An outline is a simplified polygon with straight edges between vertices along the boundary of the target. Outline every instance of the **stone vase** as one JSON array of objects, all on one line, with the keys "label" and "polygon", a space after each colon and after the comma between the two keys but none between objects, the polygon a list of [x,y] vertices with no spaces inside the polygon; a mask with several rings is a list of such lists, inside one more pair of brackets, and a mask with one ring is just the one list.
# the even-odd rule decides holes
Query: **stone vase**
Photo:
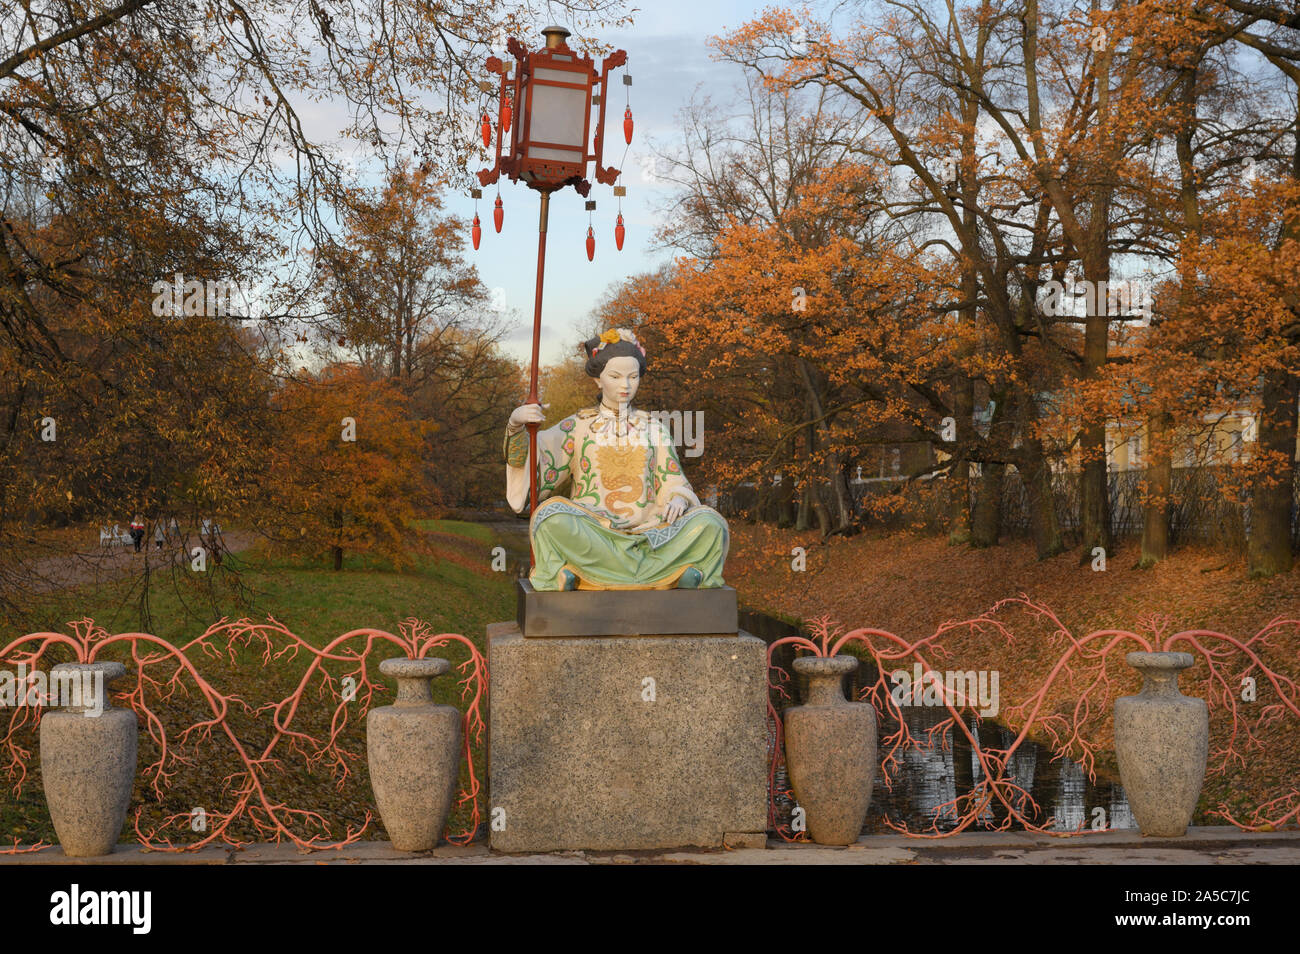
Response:
[{"label": "stone vase", "polygon": [[849,845],[858,841],[868,810],[876,766],[877,749],[875,712],[871,704],[847,701],[842,690],[842,678],[858,669],[858,659],[847,655],[828,657],[799,657],[792,663],[796,671],[808,677],[809,689],[806,704],[787,709],[784,715],[787,769],[798,805],[803,808],[808,832],[814,843],[829,845]]},{"label": "stone vase", "polygon": [[1209,735],[1207,706],[1203,699],[1183,696],[1178,687],[1178,673],[1194,664],[1193,655],[1181,652],[1129,652],[1126,663],[1143,674],[1144,680],[1139,694],[1117,698],[1114,708],[1114,729],[1117,760],[1123,786],[1130,807],[1143,835],[1168,837],[1184,835],[1194,812],[1201,790],[1207,760]]},{"label": "stone vase", "polygon": [[458,780],[462,739],[462,718],[458,708],[433,703],[430,680],[449,671],[450,662],[439,658],[412,659],[396,658],[381,661],[380,672],[397,679],[397,697],[394,704],[370,710],[367,717],[367,745],[370,779],[380,815],[395,850],[420,851],[434,849],[444,828]]},{"label": "stone vase", "polygon": [[[127,673],[121,662],[61,663],[51,669],[51,690],[59,673],[77,673],[82,686],[97,685],[98,706],[83,696],[72,701],[92,704],[68,705],[43,712],[39,725],[39,750],[43,786],[48,809],[62,850],[68,857],[91,857],[111,854],[120,836],[128,808],[137,765],[138,721],[133,710],[111,707],[108,695],[109,684]],[[102,673],[102,682],[88,683],[98,673]]]}]

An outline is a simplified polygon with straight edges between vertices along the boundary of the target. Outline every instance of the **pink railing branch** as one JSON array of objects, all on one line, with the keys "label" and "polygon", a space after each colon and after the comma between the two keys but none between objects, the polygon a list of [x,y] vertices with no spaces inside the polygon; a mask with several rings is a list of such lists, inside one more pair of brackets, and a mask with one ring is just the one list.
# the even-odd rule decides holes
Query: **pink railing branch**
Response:
[{"label": "pink railing branch", "polygon": [[[320,812],[289,805],[273,796],[266,786],[272,773],[284,773],[280,749],[301,760],[306,771],[327,771],[341,791],[351,774],[350,765],[364,756],[343,747],[353,702],[362,718],[383,686],[371,678],[370,665],[377,649],[389,643],[411,658],[421,658],[436,649],[458,643],[468,652],[469,660],[459,665],[461,698],[469,701],[462,719],[467,780],[456,805],[471,805],[467,829],[447,836],[457,844],[472,840],[480,822],[479,785],[474,770],[472,747],[482,742],[485,724],[482,715],[488,683],[487,662],[472,641],[456,633],[436,633],[428,624],[411,617],[400,624],[398,634],[368,627],[341,634],[319,649],[270,616],[266,622],[219,620],[194,639],[178,646],[149,633],[109,634],[88,619],[70,623],[71,633],[32,633],[0,648],[0,664],[24,664],[35,670],[55,647],[67,647],[79,662],[91,662],[117,643],[129,647],[134,684],[114,694],[120,704],[132,707],[159,756],[143,770],[156,801],[162,802],[176,773],[195,764],[195,748],[223,735],[240,767],[222,780],[221,794],[234,800],[228,809],[205,810],[206,833],[196,841],[178,845],[171,834],[191,825],[195,812],[172,813],[150,826],[141,820],[145,806],[136,807],[133,824],[139,842],[156,851],[192,851],[219,841],[235,849],[251,842],[235,835],[231,828],[240,818],[251,825],[258,841],[289,841],[305,849],[339,848],[360,839],[374,817],[369,810],[362,823],[349,825],[341,838],[331,839],[329,824]],[[222,659],[237,665],[241,651],[260,655],[262,668],[308,656],[304,671],[288,696],[253,708],[240,697],[220,692],[198,671],[193,658]],[[32,752],[20,745],[16,734],[26,725],[38,726],[42,707],[38,705],[15,707],[1,741],[7,757],[6,776],[19,794]],[[207,715],[170,736],[158,706],[191,692],[197,689]],[[315,734],[295,724],[314,681],[316,698],[331,706],[328,731]],[[269,713],[271,736],[257,752],[230,721],[235,711],[255,725]],[[353,679],[352,691],[340,691],[339,679]],[[337,679],[326,664],[345,667]],[[36,850],[16,847],[1,853]]]},{"label": "pink railing branch", "polygon": [[[936,806],[932,825],[920,832],[884,817],[884,825],[914,837],[944,838],[978,824],[1003,831],[1016,824],[1028,831],[1053,835],[1073,835],[1083,831],[1054,831],[1054,818],[1045,818],[1032,795],[1007,773],[1015,753],[1031,737],[1050,749],[1053,759],[1074,758],[1095,783],[1099,722],[1109,716],[1118,691],[1113,672],[1131,649],[1171,651],[1184,646],[1207,667],[1202,693],[1213,715],[1226,712],[1226,740],[1215,753],[1220,758],[1209,774],[1223,773],[1233,761],[1245,762],[1240,747],[1260,748],[1258,731],[1289,715],[1300,717],[1300,688],[1295,679],[1269,664],[1260,651],[1276,647],[1269,639],[1290,628],[1300,629],[1300,620],[1279,616],[1246,641],[1209,630],[1196,629],[1165,635],[1169,619],[1149,613],[1139,620],[1141,632],[1107,627],[1078,638],[1049,608],[1024,595],[999,601],[980,617],[943,623],[932,634],[911,642],[883,629],[864,627],[846,632],[825,616],[807,620],[809,635],[782,637],[769,646],[770,783],[769,818],[771,826],[787,841],[801,837],[776,821],[776,799],[790,793],[775,791],[775,781],[783,759],[783,726],[771,698],[788,699],[789,674],[773,662],[776,649],[787,644],[819,656],[834,655],[853,645],[863,652],[875,675],[857,694],[883,718],[881,776],[887,788],[902,765],[900,755],[910,749],[936,746],[947,751],[954,733],[960,731],[975,757],[980,774],[971,790]],[[1006,747],[983,747],[967,720],[981,721],[977,706],[944,681],[935,686],[949,715],[916,738],[889,688],[888,675],[899,663],[920,664],[923,673],[936,668],[932,662],[954,656],[941,640],[962,633],[1017,643],[1012,628],[999,615],[1016,608],[1047,628],[1046,641],[1058,654],[1035,689],[1024,699],[1001,709],[1016,735]],[[1300,820],[1300,791],[1293,791],[1258,806],[1247,821],[1238,820],[1223,805],[1209,813],[1240,827],[1257,831]],[[1269,687],[1278,701],[1263,703],[1254,721],[1243,718],[1237,691],[1244,678],[1258,672],[1260,692]],[[1074,702],[1068,711],[1052,711],[1052,701],[1065,689]],[[1001,820],[991,820],[994,806],[1001,808]]]}]

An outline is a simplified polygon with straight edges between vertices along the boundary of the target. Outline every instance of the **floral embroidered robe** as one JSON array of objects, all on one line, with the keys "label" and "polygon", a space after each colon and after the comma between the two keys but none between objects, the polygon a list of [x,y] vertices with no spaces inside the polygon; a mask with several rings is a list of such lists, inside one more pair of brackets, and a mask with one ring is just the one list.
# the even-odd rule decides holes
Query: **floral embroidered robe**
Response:
[{"label": "floral embroidered robe", "polygon": [[[535,564],[529,580],[537,590],[565,589],[566,575],[582,589],[659,589],[677,585],[720,586],[729,539],[725,519],[712,508],[702,505],[684,475],[668,431],[646,412],[632,410],[622,419],[603,406],[580,411],[538,434],[539,505],[530,522]],[[507,500],[518,513],[528,507],[528,434],[521,429],[506,436]],[[668,524],[664,515],[674,497],[680,497],[688,507],[676,521]],[[682,576],[692,567],[699,573]]]}]

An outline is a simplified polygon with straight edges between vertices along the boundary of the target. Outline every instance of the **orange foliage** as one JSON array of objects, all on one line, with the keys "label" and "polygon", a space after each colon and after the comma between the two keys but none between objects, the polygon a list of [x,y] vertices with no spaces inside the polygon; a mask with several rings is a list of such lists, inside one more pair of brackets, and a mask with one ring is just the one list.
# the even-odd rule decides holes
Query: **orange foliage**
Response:
[{"label": "orange foliage", "polygon": [[263,527],[279,549],[316,556],[331,552],[336,570],[341,568],[344,553],[368,553],[388,558],[399,568],[412,563],[407,525],[428,502],[428,493],[421,481],[424,440],[433,426],[409,418],[405,399],[391,382],[367,380],[355,366],[341,365],[329,367],[313,381],[289,382],[274,399],[284,425],[274,448],[266,489],[271,501],[262,513]]}]

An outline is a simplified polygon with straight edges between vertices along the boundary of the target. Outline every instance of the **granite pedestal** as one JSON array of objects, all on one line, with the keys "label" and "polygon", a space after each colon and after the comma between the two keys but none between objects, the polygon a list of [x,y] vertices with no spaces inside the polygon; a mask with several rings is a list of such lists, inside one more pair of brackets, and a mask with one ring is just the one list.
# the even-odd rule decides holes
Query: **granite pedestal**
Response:
[{"label": "granite pedestal", "polygon": [[709,635],[565,636],[541,639],[525,637],[516,621],[487,626],[490,674],[488,759],[491,847],[498,851],[625,850],[760,843],[766,824],[766,646],[762,641],[737,630]]}]

